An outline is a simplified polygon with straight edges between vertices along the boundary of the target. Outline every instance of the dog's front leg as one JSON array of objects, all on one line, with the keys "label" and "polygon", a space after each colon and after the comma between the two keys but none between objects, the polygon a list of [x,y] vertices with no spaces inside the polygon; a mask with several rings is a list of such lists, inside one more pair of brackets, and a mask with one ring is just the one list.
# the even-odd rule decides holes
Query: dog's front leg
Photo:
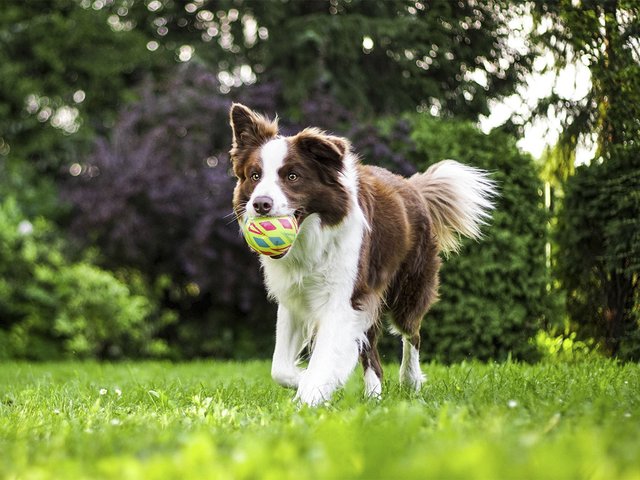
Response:
[{"label": "dog's front leg", "polygon": [[344,384],[357,364],[360,346],[363,339],[363,333],[359,327],[356,314],[350,305],[339,305],[334,308],[329,308],[322,314],[318,324],[308,368],[302,373],[296,396],[297,400],[307,405],[314,406],[329,400],[333,392]]},{"label": "dog's front leg", "polygon": [[291,388],[298,388],[300,376],[302,370],[297,366],[298,357],[304,343],[304,335],[300,324],[296,321],[292,314],[287,308],[280,304],[278,308],[276,331],[276,340],[272,363],[271,374],[273,379],[278,383],[283,386]]}]

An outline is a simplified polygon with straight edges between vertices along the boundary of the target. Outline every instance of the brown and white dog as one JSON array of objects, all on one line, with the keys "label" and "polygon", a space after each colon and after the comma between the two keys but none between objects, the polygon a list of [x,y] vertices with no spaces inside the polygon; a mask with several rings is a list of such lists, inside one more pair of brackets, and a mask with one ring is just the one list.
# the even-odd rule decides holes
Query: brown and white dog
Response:
[{"label": "brown and white dog", "polygon": [[[420,327],[422,318],[437,297],[439,252],[456,250],[459,245],[458,233],[478,239],[481,226],[488,217],[497,188],[484,171],[449,160],[435,164],[426,171],[406,179],[381,168],[361,165],[347,140],[310,128],[290,137],[279,136],[277,124],[239,104],[233,104],[230,113],[234,144],[230,152],[234,172],[238,179],[232,202],[237,219],[266,215],[296,215],[300,226],[298,239],[282,259],[260,256],[269,295],[278,302],[276,341],[271,373],[278,384],[297,389],[296,400],[309,405],[316,405],[330,399],[333,392],[344,384],[360,359],[363,364],[366,396],[381,395],[382,368],[376,346],[380,329],[379,315],[384,309],[391,314],[393,331],[402,335],[403,353],[400,374],[400,383],[419,390],[424,380],[419,361]],[[299,355],[306,345],[311,351],[307,369],[300,368]]]}]

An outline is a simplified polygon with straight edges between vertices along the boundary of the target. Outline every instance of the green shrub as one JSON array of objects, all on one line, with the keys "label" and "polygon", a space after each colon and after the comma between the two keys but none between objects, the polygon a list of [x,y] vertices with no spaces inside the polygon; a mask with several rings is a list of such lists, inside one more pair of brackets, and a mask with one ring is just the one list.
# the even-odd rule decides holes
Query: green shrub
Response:
[{"label": "green shrub", "polygon": [[11,358],[48,359],[64,357],[81,357],[117,358],[122,356],[161,355],[166,353],[165,342],[152,338],[159,326],[173,320],[170,313],[160,313],[140,282],[126,282],[86,261],[70,262],[64,252],[65,245],[57,235],[51,224],[43,219],[37,219],[33,223],[24,219],[15,201],[10,198],[0,203],[0,353],[0,357]]},{"label": "green shrub", "polygon": [[421,170],[443,159],[450,158],[491,171],[493,177],[498,183],[500,195],[489,225],[483,227],[484,237],[480,242],[466,241],[460,253],[445,259],[441,273],[440,300],[425,317],[423,333],[423,350],[425,358],[451,362],[471,357],[481,359],[504,359],[508,357],[530,360],[537,356],[535,349],[529,341],[540,328],[544,327],[552,316],[554,302],[547,290],[550,280],[545,263],[545,252],[547,215],[543,202],[543,187],[532,159],[518,151],[513,137],[502,132],[482,133],[472,123],[435,119],[422,115],[414,119],[412,137],[415,143],[415,162]]},{"label": "green shrub", "polygon": [[565,195],[559,215],[556,236],[558,247],[556,262],[558,276],[567,295],[567,309],[573,325],[581,336],[597,338],[607,353],[626,359],[640,359],[640,160],[640,150],[630,142],[628,147],[611,148],[608,158],[603,162],[597,162],[579,167],[565,185]]}]

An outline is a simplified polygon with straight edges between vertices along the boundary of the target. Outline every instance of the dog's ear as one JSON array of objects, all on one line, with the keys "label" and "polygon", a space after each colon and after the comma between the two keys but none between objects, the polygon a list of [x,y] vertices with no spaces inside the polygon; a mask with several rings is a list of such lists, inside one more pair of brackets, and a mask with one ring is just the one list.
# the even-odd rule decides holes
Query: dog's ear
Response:
[{"label": "dog's ear", "polygon": [[301,152],[307,155],[324,167],[336,170],[342,170],[344,157],[350,148],[349,142],[343,138],[327,135],[315,128],[308,128],[299,133],[294,140]]},{"label": "dog's ear", "polygon": [[237,154],[239,149],[254,147],[258,147],[278,134],[277,120],[271,121],[265,117],[251,110],[242,104],[236,103],[231,105],[230,114],[230,122],[233,134],[233,147],[231,151],[232,158]]}]

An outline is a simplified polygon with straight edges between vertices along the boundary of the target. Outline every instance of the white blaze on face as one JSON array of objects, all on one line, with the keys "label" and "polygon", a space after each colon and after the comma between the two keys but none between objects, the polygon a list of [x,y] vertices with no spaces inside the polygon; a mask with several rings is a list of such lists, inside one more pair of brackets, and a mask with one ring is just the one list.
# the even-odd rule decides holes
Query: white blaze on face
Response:
[{"label": "white blaze on face", "polygon": [[262,172],[260,180],[253,192],[247,206],[247,211],[250,217],[259,216],[253,206],[254,200],[258,197],[265,196],[271,198],[273,202],[273,208],[269,215],[277,216],[280,215],[287,215],[292,213],[280,184],[280,179],[278,175],[278,171],[283,165],[287,152],[287,144],[285,138],[278,138],[268,142],[260,148],[260,157],[262,165]]}]

